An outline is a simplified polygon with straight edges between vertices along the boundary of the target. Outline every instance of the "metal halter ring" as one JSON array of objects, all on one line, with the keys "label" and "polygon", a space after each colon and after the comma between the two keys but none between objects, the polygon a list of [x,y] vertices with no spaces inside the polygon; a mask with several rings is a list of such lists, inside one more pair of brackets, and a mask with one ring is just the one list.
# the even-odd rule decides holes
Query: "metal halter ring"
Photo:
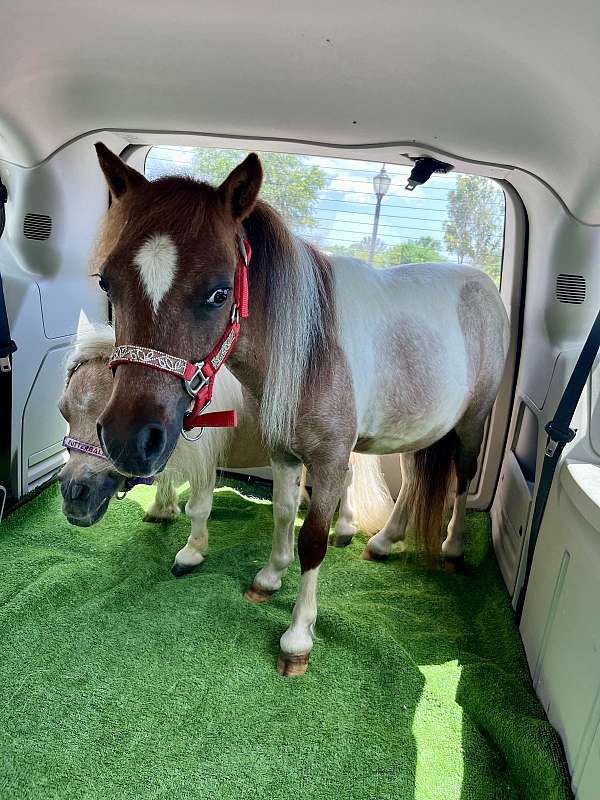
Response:
[{"label": "metal halter ring", "polygon": [[[195,398],[203,387],[209,383],[209,378],[206,377],[202,371],[204,365],[203,361],[195,363],[195,371],[191,378],[183,380],[184,386],[189,395],[193,398]],[[197,386],[193,383],[198,380]]]},{"label": "metal halter ring", "polygon": [[200,428],[198,433],[194,436],[189,435],[189,433],[182,428],[181,435],[186,441],[190,442],[194,442],[199,440],[204,432],[204,427]]},{"label": "metal halter ring", "polygon": [[[202,435],[204,431],[204,427],[201,427],[196,435],[193,436],[189,435],[189,432],[182,428],[181,432],[181,436],[187,441],[192,442],[199,440]],[[208,401],[205,407],[206,408],[209,406],[211,401]],[[187,412],[186,415],[187,416],[190,412]]]}]

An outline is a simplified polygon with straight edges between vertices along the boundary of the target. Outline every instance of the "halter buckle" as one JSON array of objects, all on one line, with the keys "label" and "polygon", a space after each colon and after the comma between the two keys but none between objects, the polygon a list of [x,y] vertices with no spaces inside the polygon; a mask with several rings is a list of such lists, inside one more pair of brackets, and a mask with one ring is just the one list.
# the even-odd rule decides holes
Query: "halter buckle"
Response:
[{"label": "halter buckle", "polygon": [[209,382],[209,378],[206,377],[202,371],[204,365],[204,361],[195,363],[195,370],[190,379],[183,379],[184,386],[190,397],[195,398],[204,386],[206,386]]}]

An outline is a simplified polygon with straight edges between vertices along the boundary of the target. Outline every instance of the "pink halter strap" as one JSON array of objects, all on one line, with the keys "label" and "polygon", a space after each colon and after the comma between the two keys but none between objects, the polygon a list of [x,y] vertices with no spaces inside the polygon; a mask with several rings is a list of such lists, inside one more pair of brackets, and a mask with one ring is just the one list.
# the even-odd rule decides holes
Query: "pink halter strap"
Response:
[{"label": "pink halter strap", "polygon": [[[62,443],[64,447],[71,451],[76,451],[106,461],[108,460],[100,447],[83,441],[71,436],[65,436]],[[154,477],[129,477],[125,479],[124,491],[126,492],[135,486],[141,484],[150,485],[154,482]]]},{"label": "pink halter strap", "polygon": [[68,436],[65,436],[62,443],[64,447],[70,450],[74,450],[103,460],[107,460],[101,448],[101,447],[84,442],[76,438]]}]

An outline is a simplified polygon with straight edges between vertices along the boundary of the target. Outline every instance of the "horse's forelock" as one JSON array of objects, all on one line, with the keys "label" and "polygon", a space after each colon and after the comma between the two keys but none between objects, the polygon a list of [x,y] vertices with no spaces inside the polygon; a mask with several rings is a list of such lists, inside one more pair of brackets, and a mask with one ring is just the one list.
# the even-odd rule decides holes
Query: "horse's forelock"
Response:
[{"label": "horse's forelock", "polygon": [[78,331],[74,349],[67,359],[65,367],[67,385],[75,370],[87,362],[94,360],[103,360],[107,362],[114,348],[115,340],[115,334],[111,325],[97,324],[88,326]]},{"label": "horse's forelock", "polygon": [[216,190],[207,184],[183,176],[169,176],[152,181],[114,201],[102,219],[91,257],[91,273],[97,273],[117,244],[123,245],[132,240],[147,239],[157,233],[171,233],[177,238],[197,235],[205,224],[211,200],[216,203]]}]

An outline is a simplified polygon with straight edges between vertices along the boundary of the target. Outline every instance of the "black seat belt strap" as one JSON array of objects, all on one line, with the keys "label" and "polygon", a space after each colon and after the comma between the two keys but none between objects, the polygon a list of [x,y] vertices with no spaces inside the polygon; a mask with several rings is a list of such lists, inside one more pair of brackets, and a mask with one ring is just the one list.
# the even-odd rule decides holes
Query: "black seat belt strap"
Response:
[{"label": "black seat belt strap", "polygon": [[[12,408],[12,388],[11,357],[17,348],[15,342],[11,339],[1,274],[0,272],[0,395],[2,399],[1,407],[0,432],[0,521],[1,521],[7,499],[10,492],[11,464]],[[0,239],[3,233],[5,225],[5,207],[8,197],[7,189],[0,180]]]},{"label": "black seat belt strap", "polygon": [[577,404],[593,367],[594,362],[600,348],[600,312],[599,312],[584,345],[552,419],[544,428],[548,436],[543,464],[536,494],[528,545],[526,566],[523,583],[519,593],[516,609],[517,622],[521,619],[538,536],[556,468],[565,445],[573,439],[576,433],[570,426]]},{"label": "black seat belt strap", "polygon": [[[11,372],[11,361],[10,356],[16,351],[17,347],[15,343],[11,338],[2,282],[2,278],[0,273],[0,372]],[[0,237],[2,236],[5,224],[5,206],[8,197],[6,188],[0,180]]]}]

